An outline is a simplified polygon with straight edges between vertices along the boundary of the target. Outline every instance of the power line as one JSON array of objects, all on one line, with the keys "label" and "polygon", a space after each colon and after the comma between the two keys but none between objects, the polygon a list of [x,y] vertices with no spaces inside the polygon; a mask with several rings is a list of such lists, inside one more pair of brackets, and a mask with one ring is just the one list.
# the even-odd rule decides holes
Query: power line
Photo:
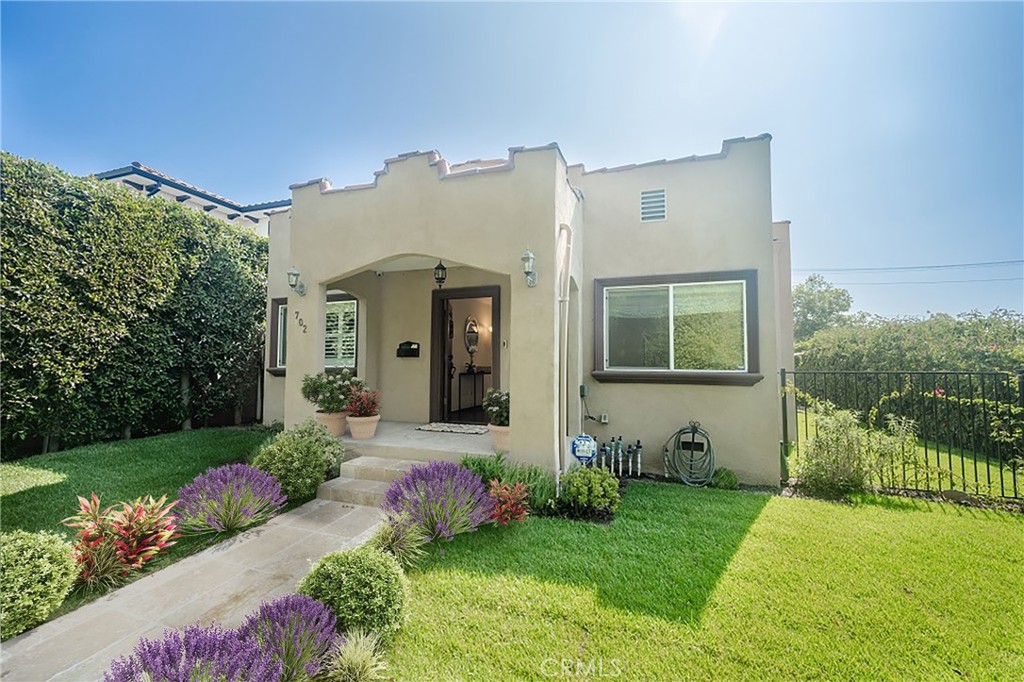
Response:
[{"label": "power line", "polygon": [[793,268],[793,272],[836,273],[887,272],[934,270],[989,267],[1024,264],[1024,259],[1013,260],[967,263],[944,264],[938,265],[898,266],[887,267],[815,268]]},{"label": "power line", "polygon": [[890,282],[836,282],[831,284],[838,285],[850,286],[871,285],[880,285],[897,286],[906,285],[929,284],[973,283],[986,282],[1020,281],[1024,281],[1024,277],[1012,277],[1008,278],[975,279],[959,280],[942,280],[920,281]]}]

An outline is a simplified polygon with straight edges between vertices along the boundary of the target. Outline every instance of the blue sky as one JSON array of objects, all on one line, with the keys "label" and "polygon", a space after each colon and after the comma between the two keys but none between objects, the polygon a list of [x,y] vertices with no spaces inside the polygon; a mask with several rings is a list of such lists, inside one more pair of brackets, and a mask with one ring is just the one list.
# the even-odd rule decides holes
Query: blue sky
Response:
[{"label": "blue sky", "polygon": [[[1,3],[2,41],[2,148],[83,174],[119,167],[135,160],[243,203],[285,198],[289,184],[326,175],[337,185],[368,181],[387,157],[410,150],[438,149],[450,161],[506,156],[508,146],[559,143],[566,157],[591,168],[719,151],[722,139],[772,133],[774,217],[792,220],[794,277],[799,280],[811,269],[938,265],[1024,259],[1024,4],[784,4],[752,5],[188,3]],[[855,308],[889,316],[1024,307],[1024,265],[919,271],[825,274],[852,292]],[[1013,281],[890,286],[852,283],[1005,278]]]}]

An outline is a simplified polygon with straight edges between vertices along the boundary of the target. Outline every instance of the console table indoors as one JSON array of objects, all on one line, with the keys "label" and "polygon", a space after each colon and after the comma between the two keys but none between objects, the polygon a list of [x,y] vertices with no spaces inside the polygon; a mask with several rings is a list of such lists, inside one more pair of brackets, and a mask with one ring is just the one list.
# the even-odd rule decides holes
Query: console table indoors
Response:
[{"label": "console table indoors", "polygon": [[458,410],[476,407],[482,405],[482,401],[485,390],[485,377],[490,376],[490,371],[483,371],[479,370],[474,372],[459,372]]}]

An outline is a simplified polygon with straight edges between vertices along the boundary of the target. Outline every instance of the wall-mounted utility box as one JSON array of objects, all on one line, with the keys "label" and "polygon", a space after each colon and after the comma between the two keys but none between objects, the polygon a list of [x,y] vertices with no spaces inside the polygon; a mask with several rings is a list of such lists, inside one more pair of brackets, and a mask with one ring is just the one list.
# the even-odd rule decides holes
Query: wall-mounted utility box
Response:
[{"label": "wall-mounted utility box", "polygon": [[400,343],[397,349],[396,354],[397,357],[420,357],[420,346],[419,342],[405,341]]}]

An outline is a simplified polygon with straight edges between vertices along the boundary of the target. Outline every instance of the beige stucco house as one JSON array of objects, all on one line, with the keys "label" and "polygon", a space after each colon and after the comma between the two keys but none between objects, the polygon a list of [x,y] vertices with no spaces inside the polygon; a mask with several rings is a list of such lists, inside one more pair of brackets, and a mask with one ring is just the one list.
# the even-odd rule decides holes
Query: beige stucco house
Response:
[{"label": "beige stucco house", "polygon": [[[370,184],[336,188],[323,178],[292,186],[291,205],[269,213],[270,258],[264,419],[294,425],[315,412],[299,393],[302,377],[332,366],[350,366],[383,396],[383,420],[405,422],[482,421],[481,393],[491,386],[511,392],[511,456],[552,469],[569,465],[568,439],[584,430],[602,441],[616,435],[645,444],[644,470],[661,471],[663,442],[692,419],[700,422],[714,440],[718,464],[733,469],[743,482],[772,485],[779,483],[779,367],[793,367],[788,223],[772,223],[770,135],[727,140],[717,154],[588,171],[581,165],[568,165],[557,145],[510,149],[508,158],[451,164],[436,152],[403,154],[388,160]],[[288,285],[288,270],[298,270],[303,294]],[[434,269],[440,262],[447,270],[442,288],[436,283]],[[608,417],[607,424],[583,418],[587,412]]]}]

